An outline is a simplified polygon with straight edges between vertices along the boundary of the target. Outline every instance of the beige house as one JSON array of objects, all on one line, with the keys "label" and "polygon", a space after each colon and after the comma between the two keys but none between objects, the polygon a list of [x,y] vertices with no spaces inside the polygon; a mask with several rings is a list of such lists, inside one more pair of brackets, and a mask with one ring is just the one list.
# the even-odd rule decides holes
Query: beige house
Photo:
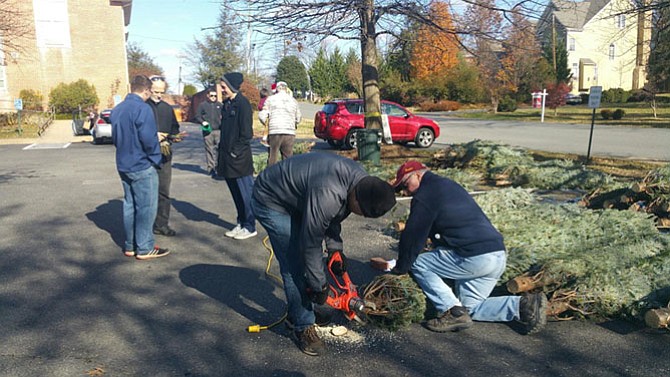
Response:
[{"label": "beige house", "polygon": [[128,73],[126,53],[126,28],[130,20],[132,0],[12,0],[4,6],[13,6],[20,15],[26,32],[19,36],[10,36],[20,48],[12,51],[0,51],[0,110],[14,110],[14,100],[18,98],[21,90],[30,89],[38,91],[43,97],[46,106],[50,91],[60,83],[70,83],[83,79],[94,86],[98,96],[100,109],[111,107],[114,103],[114,96],[123,98],[128,92]]},{"label": "beige house", "polygon": [[538,38],[545,44],[552,44],[554,40],[563,43],[568,53],[568,66],[573,74],[572,93],[587,92],[591,86],[602,86],[603,90],[614,88],[621,88],[626,90],[642,88],[646,80],[645,68],[649,54],[650,27],[647,18],[622,13],[631,8],[631,2],[627,0],[587,0],[579,2],[567,0],[551,0],[537,25]]}]

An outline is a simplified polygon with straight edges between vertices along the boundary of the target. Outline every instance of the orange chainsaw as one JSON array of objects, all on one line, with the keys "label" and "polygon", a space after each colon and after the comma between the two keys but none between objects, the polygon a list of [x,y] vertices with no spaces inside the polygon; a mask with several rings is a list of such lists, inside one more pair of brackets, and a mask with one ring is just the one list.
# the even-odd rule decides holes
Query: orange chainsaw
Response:
[{"label": "orange chainsaw", "polygon": [[344,265],[343,257],[341,251],[335,251],[330,253],[327,265],[328,271],[335,284],[329,284],[330,291],[326,300],[326,304],[338,310],[342,311],[349,320],[353,319],[364,324],[364,322],[357,314],[365,313],[366,309],[374,309],[374,304],[365,302],[358,294],[357,287],[351,281],[347,272],[343,271],[340,275],[333,272],[333,266],[339,263],[340,267]]}]

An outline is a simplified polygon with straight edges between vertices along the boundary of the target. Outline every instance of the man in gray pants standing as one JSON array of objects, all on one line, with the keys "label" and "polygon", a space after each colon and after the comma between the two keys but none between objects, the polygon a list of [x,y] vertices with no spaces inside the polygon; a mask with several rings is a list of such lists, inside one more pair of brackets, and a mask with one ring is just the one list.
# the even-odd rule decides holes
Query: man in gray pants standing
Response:
[{"label": "man in gray pants standing", "polygon": [[203,134],[206,153],[206,166],[207,172],[211,177],[216,177],[217,150],[220,139],[221,109],[222,103],[218,101],[216,91],[213,87],[208,90],[208,96],[207,100],[199,104],[195,116],[196,121],[201,124],[201,129]]}]

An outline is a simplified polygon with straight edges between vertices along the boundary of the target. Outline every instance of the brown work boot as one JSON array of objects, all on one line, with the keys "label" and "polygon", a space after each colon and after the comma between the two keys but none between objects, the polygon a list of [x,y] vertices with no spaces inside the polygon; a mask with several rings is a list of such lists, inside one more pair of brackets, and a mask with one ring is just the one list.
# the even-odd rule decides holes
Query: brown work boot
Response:
[{"label": "brown work boot", "polygon": [[469,328],[472,324],[472,320],[467,311],[467,309],[461,306],[454,306],[437,317],[426,322],[426,327],[430,330],[437,332],[446,332],[450,331],[455,332]]},{"label": "brown work boot", "polygon": [[293,335],[297,344],[301,351],[308,355],[313,356],[319,356],[324,354],[326,350],[325,345],[318,335],[316,329],[316,325],[313,325],[302,331],[293,331]]}]

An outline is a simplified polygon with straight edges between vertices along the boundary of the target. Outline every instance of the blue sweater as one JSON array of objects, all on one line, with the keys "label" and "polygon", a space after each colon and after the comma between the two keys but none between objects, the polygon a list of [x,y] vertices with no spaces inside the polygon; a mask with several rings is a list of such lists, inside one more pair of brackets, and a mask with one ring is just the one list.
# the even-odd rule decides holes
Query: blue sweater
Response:
[{"label": "blue sweater", "polygon": [[394,273],[407,273],[430,237],[434,244],[454,251],[464,257],[474,256],[505,249],[503,238],[468,192],[457,183],[447,178],[438,176],[428,171],[423,176],[419,188],[413,196],[409,217],[404,230],[401,235],[399,247],[399,256]]},{"label": "blue sweater", "polygon": [[117,170],[124,173],[142,171],[152,166],[159,166],[161,162],[160,148],[157,136],[157,130],[153,110],[137,94],[131,93],[126,96],[125,100],[116,106],[111,112],[112,134],[112,139],[116,149],[116,160]]}]

